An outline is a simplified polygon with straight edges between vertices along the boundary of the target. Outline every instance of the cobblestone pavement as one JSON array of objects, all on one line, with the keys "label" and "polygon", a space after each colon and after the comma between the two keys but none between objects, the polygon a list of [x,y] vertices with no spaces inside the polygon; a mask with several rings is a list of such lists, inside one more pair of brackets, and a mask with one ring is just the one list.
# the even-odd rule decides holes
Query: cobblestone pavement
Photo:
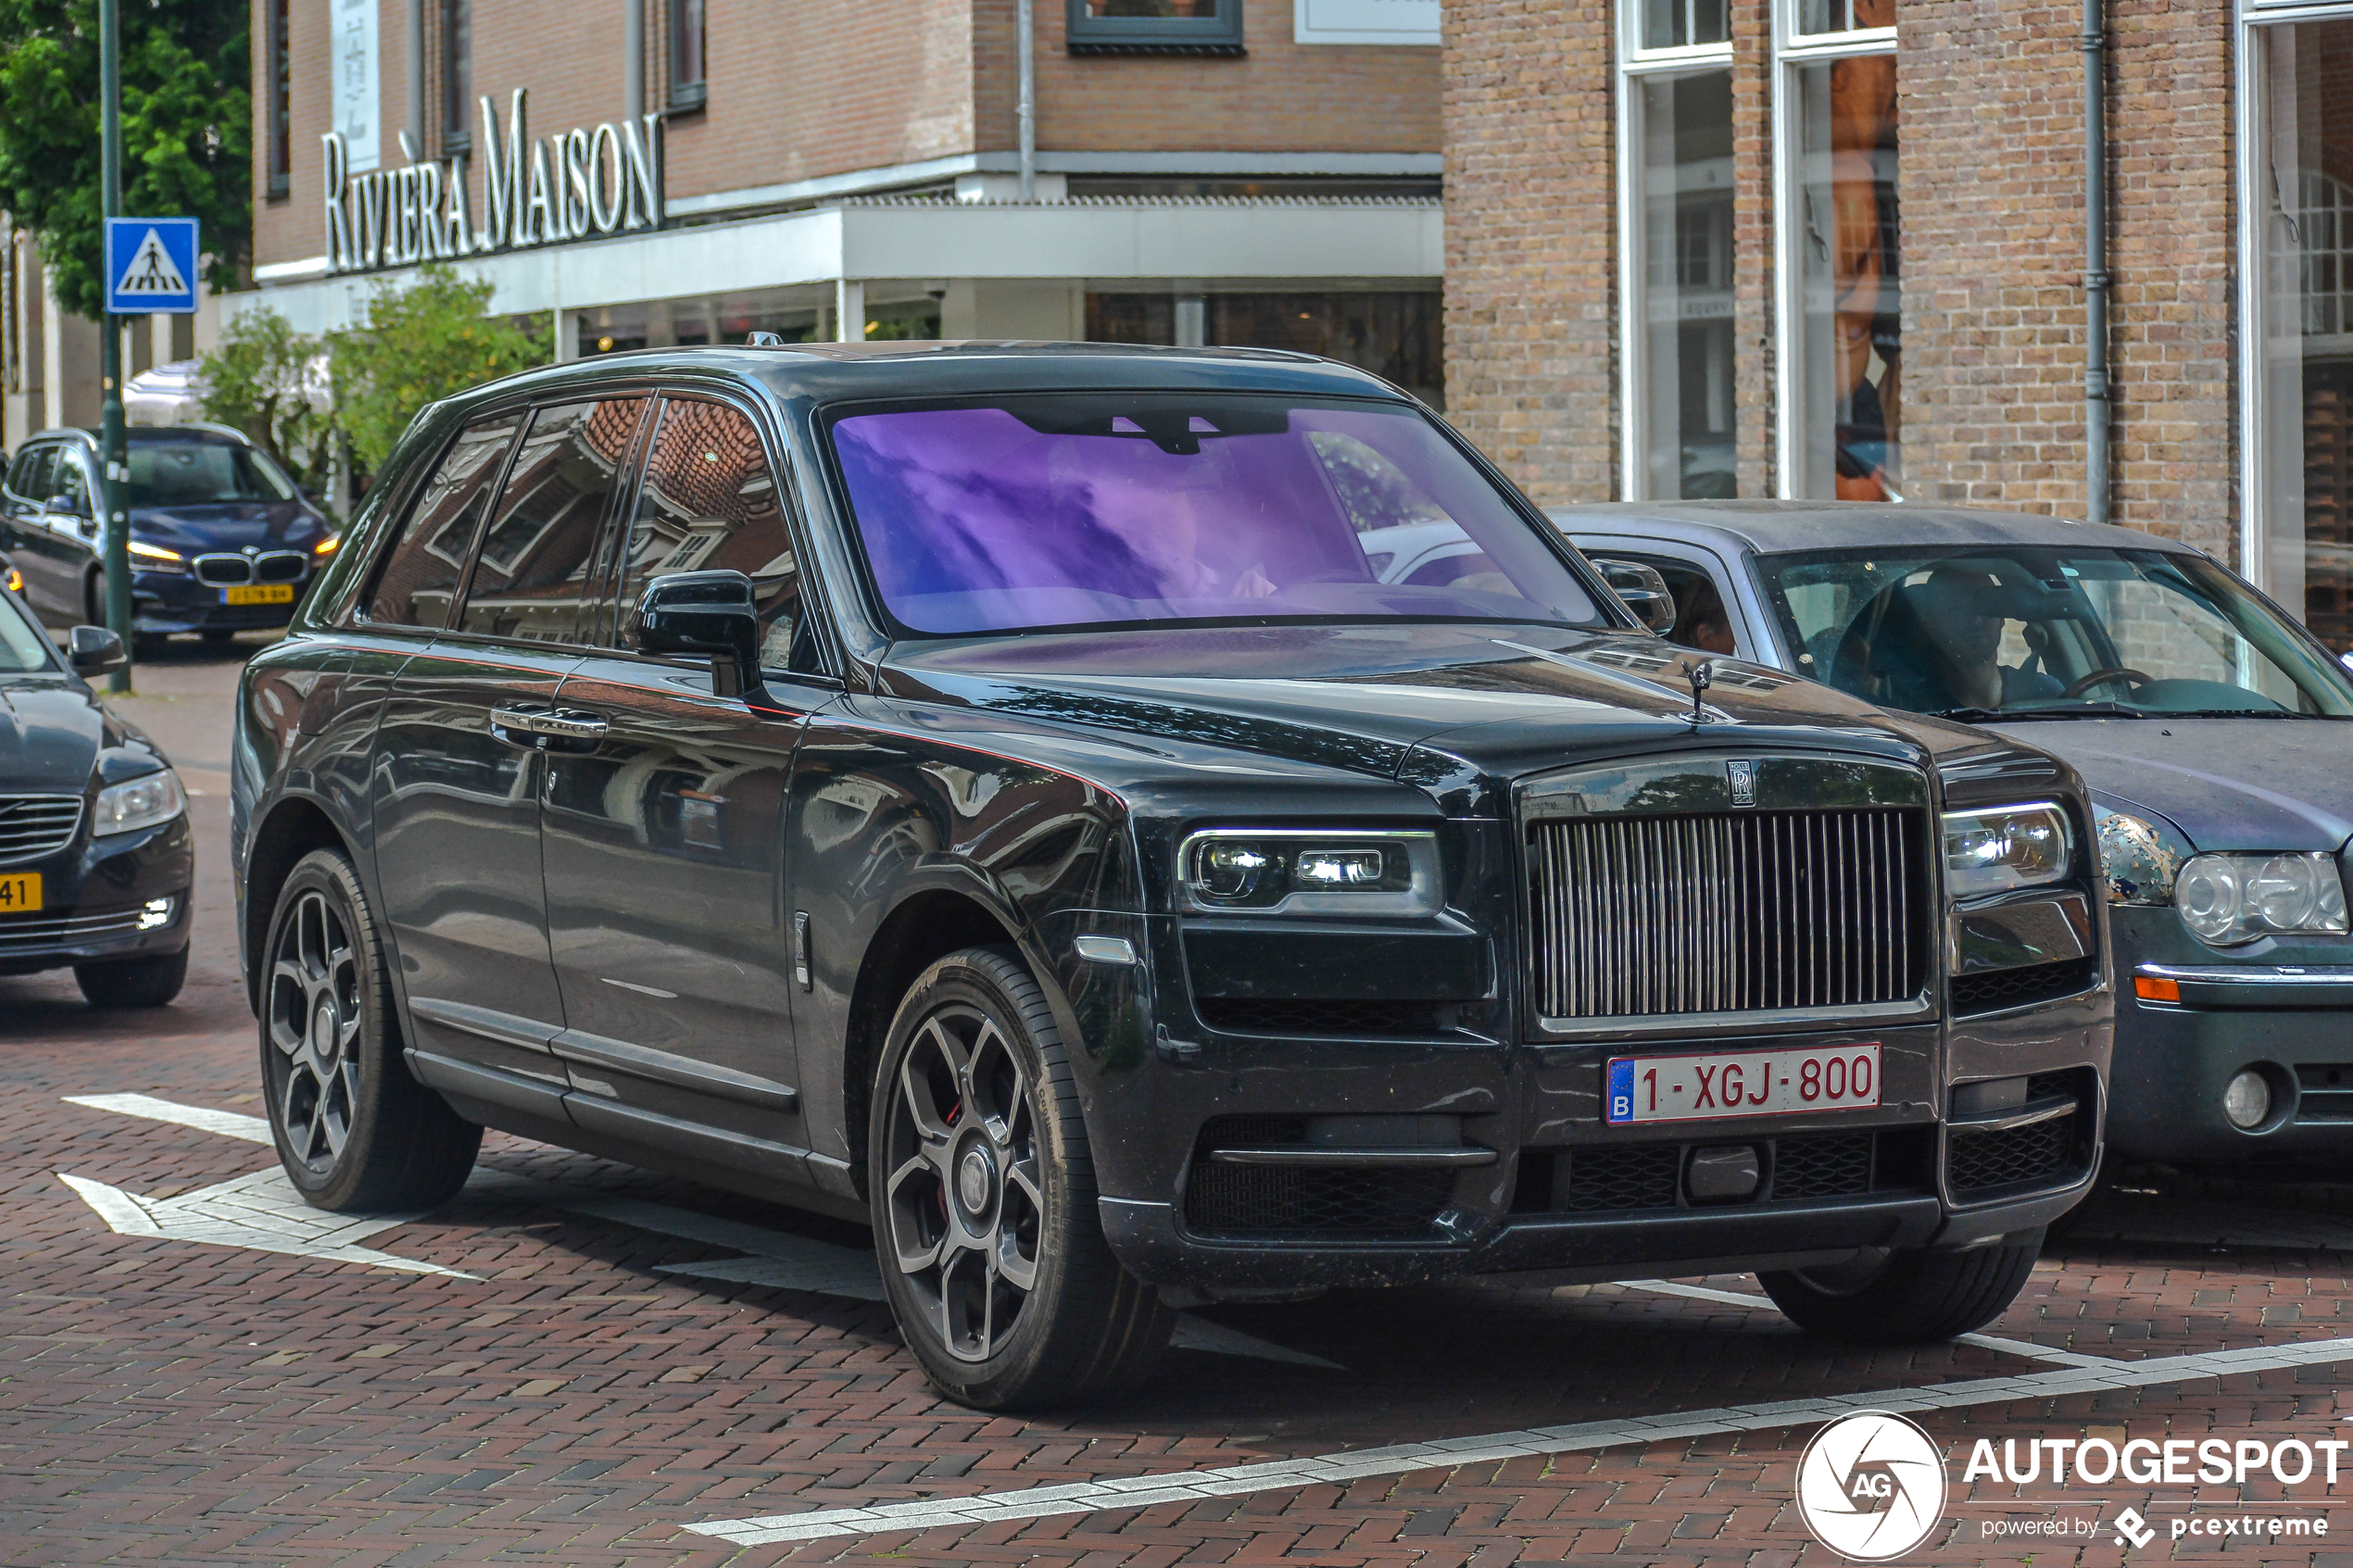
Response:
[{"label": "cobblestone pavement", "polygon": [[[273,1166],[253,1140],[256,1035],[236,980],[225,877],[225,710],[235,665],[192,652],[141,671],[141,695],[121,704],[182,759],[206,859],[193,982],[179,1005],[158,1015],[91,1013],[66,975],[0,983],[0,1562],[683,1563],[805,1561],[1093,1564],[1830,1563],[1791,1506],[1795,1462],[1836,1397],[1910,1411],[1949,1454],[1953,1487],[1941,1533],[1910,1561],[2103,1563],[2190,1553],[2245,1562],[2353,1562],[2353,1540],[2168,1537],[2174,1518],[2295,1515],[2353,1525],[2322,1486],[2103,1486],[1961,1479],[1977,1438],[2334,1439],[2353,1417],[2353,1232],[2332,1192],[2125,1198],[2046,1259],[2018,1305],[1977,1343],[1879,1351],[1834,1348],[1795,1334],[1742,1277],[1684,1283],[1682,1294],[1629,1287],[1417,1290],[1202,1313],[1148,1388],[1087,1412],[997,1419],[941,1402],[925,1388],[880,1302],[857,1295],[859,1230],[501,1136],[489,1139],[477,1182],[446,1210],[373,1231],[356,1244],[434,1274],[111,1230],[96,1204],[112,1188],[131,1221],[266,1202],[267,1181],[208,1197],[206,1190]],[[1109,1481],[1144,1488],[1143,1507],[1082,1488],[1068,1514],[925,1523],[903,1505]],[[2103,1521],[2075,1540],[1987,1539],[1993,1519]],[[1247,1474],[1170,1497],[1148,1479],[1325,1457],[1342,1461]],[[775,1516],[863,1509],[814,1539],[772,1539]],[[2129,1551],[2107,1523],[2130,1505],[2160,1534]],[[1682,1424],[1567,1434],[1541,1429],[1682,1413]],[[1391,1446],[1473,1438],[1456,1449],[1365,1455]],[[149,1096],[107,1109],[67,1097]]]}]

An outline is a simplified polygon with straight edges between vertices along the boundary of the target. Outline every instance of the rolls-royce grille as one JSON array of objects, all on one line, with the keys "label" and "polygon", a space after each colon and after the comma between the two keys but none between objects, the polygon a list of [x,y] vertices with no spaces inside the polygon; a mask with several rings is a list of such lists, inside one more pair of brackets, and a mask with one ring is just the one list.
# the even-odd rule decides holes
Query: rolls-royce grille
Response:
[{"label": "rolls-royce grille", "polygon": [[1899,808],[1829,811],[1545,820],[1529,827],[1533,991],[1540,1013],[1550,1021],[1838,1007],[1909,1000],[1923,988],[1928,915],[1921,816]]},{"label": "rolls-royce grille", "polygon": [[83,802],[79,796],[0,796],[0,863],[33,859],[54,853],[70,843],[80,823]]}]

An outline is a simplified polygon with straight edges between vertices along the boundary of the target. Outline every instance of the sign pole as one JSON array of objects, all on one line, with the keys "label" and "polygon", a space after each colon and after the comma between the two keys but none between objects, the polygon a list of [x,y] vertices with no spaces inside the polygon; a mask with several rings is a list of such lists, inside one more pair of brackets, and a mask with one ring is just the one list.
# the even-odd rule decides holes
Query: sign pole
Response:
[{"label": "sign pole", "polygon": [[[127,511],[127,458],[120,318],[102,309],[101,495],[107,623],[121,639],[127,656],[134,646]],[[98,0],[102,116],[102,206],[106,218],[122,215],[119,0]],[[127,663],[110,677],[110,691],[120,694],[132,690],[131,670]],[[102,245],[102,270],[107,267]]]}]

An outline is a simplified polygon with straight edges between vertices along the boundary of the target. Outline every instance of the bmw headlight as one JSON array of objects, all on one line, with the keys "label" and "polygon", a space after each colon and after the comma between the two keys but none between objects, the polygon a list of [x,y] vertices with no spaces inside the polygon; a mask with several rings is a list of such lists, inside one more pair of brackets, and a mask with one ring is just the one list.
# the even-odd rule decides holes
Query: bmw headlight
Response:
[{"label": "bmw headlight", "polygon": [[2235,945],[2272,935],[2346,935],[2349,929],[2344,884],[2334,858],[2324,853],[2237,854],[2206,853],[2191,857],[2175,880],[2174,904],[2183,922],[2199,939],[2215,946]]},{"label": "bmw headlight", "polygon": [[2071,835],[2066,813],[2055,804],[2040,803],[1983,810],[1944,813],[1943,822],[1948,886],[1955,897],[1966,897],[2062,881],[2072,866]]},{"label": "bmw headlight", "polygon": [[98,795],[93,823],[94,837],[124,833],[162,825],[183,813],[187,799],[175,773],[167,769],[102,789]]},{"label": "bmw headlight", "polygon": [[1290,910],[1365,915],[1436,913],[1443,902],[1435,835],[1413,831],[1358,833],[1315,830],[1213,830],[1189,835],[1179,851],[1180,875],[1189,905],[1204,910]]}]

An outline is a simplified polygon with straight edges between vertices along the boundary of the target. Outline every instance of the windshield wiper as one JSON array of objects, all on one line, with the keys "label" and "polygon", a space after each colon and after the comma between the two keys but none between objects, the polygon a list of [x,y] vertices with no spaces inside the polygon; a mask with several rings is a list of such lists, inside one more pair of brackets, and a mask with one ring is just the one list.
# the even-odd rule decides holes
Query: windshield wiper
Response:
[{"label": "windshield wiper", "polygon": [[2319,720],[2329,716],[2280,708],[2265,709],[2233,709],[2180,710],[2170,710],[2157,716],[2167,718],[2237,718]]},{"label": "windshield wiper", "polygon": [[2063,719],[2090,716],[2144,719],[2164,716],[2110,702],[2102,702],[2062,708],[2032,708],[1992,709],[1977,707],[1964,707],[1937,711],[1933,716],[1966,723],[2045,719]]}]

